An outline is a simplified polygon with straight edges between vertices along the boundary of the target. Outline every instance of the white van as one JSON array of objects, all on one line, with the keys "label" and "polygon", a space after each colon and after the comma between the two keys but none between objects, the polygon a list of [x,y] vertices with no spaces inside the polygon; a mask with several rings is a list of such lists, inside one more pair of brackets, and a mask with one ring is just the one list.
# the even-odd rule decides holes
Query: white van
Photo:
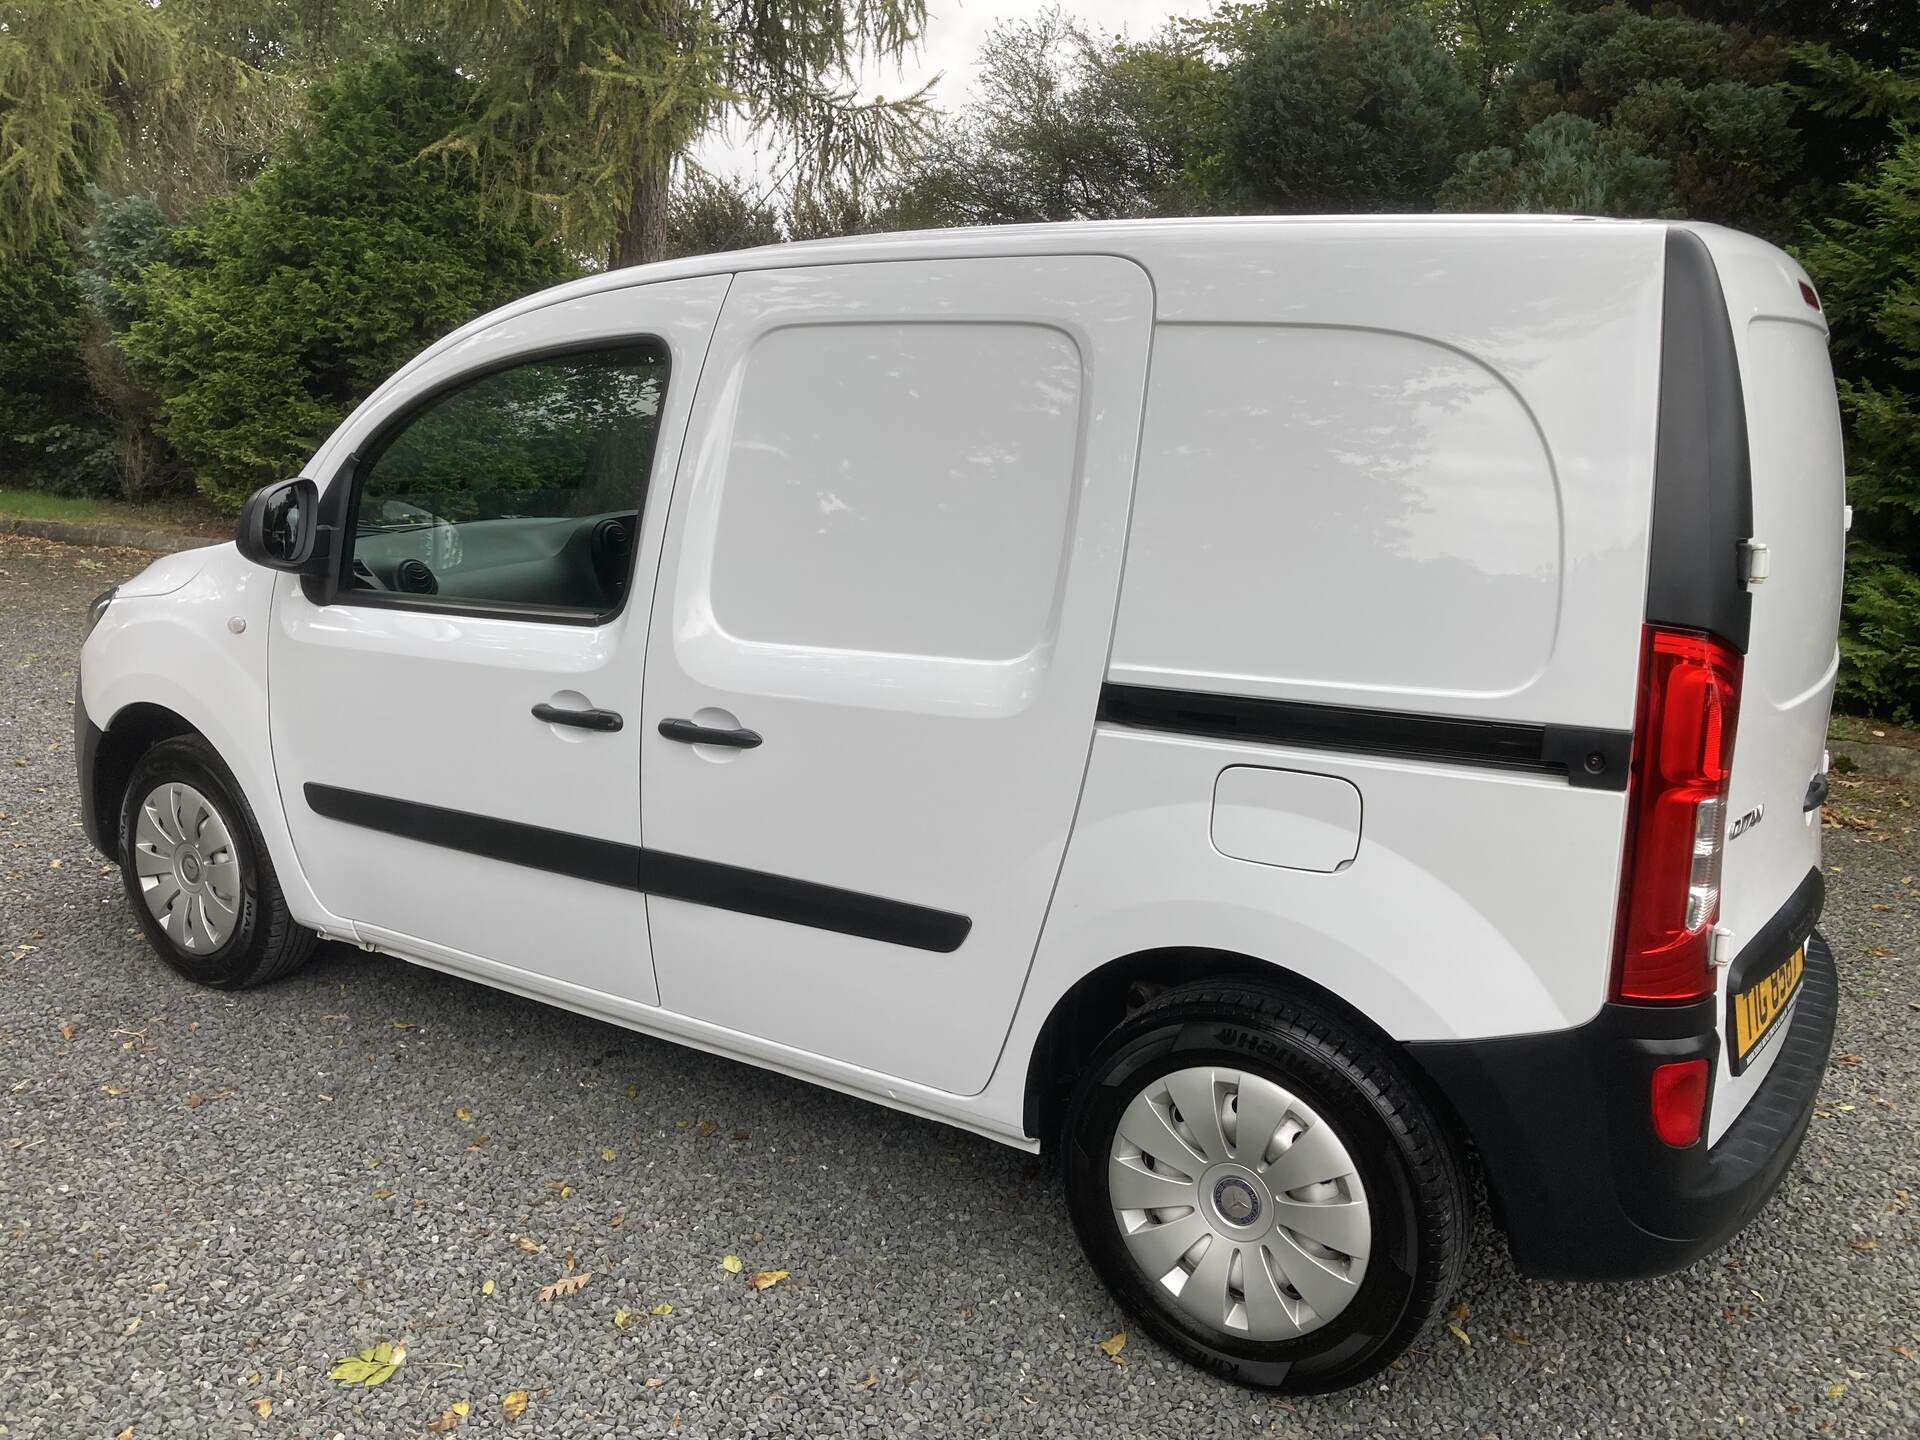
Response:
[{"label": "white van", "polygon": [[122,866],[133,910],[159,954],[190,979],[232,989],[274,979],[335,938],[1061,1156],[1068,1209],[1091,1260],[1128,1311],[1180,1355],[1251,1384],[1306,1391],[1352,1384],[1395,1358],[1455,1288],[1467,1250],[1474,1166],[1524,1270],[1562,1278],[1648,1275],[1720,1246],[1777,1186],[1805,1130],[1834,1032],[1835,967],[1821,938],[1820,813],[1846,527],[1840,430],[1818,296],[1792,259],[1753,238],[1705,226],[1524,217],[1123,222],[878,236],[691,259],[595,276],[509,305],[435,344],[356,409],[297,479],[255,494],[232,544],[169,557],[95,602],[75,717],[87,833]]}]

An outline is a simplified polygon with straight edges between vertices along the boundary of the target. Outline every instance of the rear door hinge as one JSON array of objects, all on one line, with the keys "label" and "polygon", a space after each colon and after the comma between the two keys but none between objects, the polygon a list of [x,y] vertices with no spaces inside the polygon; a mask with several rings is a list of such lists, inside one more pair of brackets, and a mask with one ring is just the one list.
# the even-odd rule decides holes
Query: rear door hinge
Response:
[{"label": "rear door hinge", "polygon": [[1770,575],[1770,550],[1766,543],[1750,539],[1741,546],[1741,558],[1743,581],[1747,586],[1755,586],[1764,583]]}]

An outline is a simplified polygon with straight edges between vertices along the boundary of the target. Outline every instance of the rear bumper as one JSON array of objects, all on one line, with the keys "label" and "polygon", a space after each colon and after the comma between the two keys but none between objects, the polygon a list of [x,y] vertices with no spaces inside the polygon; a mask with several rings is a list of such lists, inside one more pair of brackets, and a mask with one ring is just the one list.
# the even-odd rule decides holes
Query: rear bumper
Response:
[{"label": "rear bumper", "polygon": [[1672,1009],[1608,1004],[1594,1021],[1569,1032],[1485,1041],[1420,1044],[1409,1047],[1462,1118],[1479,1151],[1517,1265],[1527,1273],[1551,1278],[1624,1279],[1677,1270],[1721,1246],[1765,1204],[1794,1158],[1806,1131],[1830,1053],[1838,1002],[1833,952],[1812,928],[1820,905],[1817,871],[1782,918],[1783,957],[1804,940],[1807,945],[1805,976],[1778,1053],[1761,1087],[1717,1144],[1670,1149],[1653,1134],[1647,1114],[1651,1071],[1661,1063],[1705,1056],[1717,1068],[1716,1001]]}]

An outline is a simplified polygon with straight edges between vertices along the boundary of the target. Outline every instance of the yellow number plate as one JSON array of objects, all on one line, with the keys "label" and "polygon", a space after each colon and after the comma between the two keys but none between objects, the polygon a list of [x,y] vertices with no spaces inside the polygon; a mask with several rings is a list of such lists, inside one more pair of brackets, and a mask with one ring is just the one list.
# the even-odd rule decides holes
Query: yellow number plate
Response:
[{"label": "yellow number plate", "polygon": [[1803,945],[1771,972],[1731,999],[1733,1047],[1733,1069],[1737,1073],[1760,1046],[1783,1015],[1801,983],[1805,968],[1805,949]]}]

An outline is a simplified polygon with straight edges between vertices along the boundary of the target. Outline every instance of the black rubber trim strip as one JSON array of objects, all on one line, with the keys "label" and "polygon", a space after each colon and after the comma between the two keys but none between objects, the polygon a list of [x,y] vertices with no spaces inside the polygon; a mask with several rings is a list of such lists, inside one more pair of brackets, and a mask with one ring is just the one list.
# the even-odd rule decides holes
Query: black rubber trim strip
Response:
[{"label": "black rubber trim strip", "polygon": [[1753,509],[1749,443],[1740,371],[1732,327],[1716,269],[1705,243],[1690,231],[1672,227],[1667,231],[1657,440],[1646,616],[1652,624],[1708,631],[1745,653],[1749,647],[1752,599],[1745,582],[1744,547],[1752,539]]},{"label": "black rubber trim strip", "polygon": [[1767,1049],[1764,1045],[1742,1060],[1733,1044],[1735,999],[1810,940],[1824,906],[1824,875],[1817,866],[1811,869],[1781,909],[1745,944],[1730,965],[1725,990],[1725,1019],[1722,1031],[1726,1037],[1729,1073],[1738,1076]]},{"label": "black rubber trim strip", "polygon": [[310,782],[303,787],[307,805],[320,816],[440,847],[657,896],[939,953],[956,951],[970,933],[971,919],[964,915],[783,876],[463,811]]},{"label": "black rubber trim strip", "polygon": [[1098,715],[1106,723],[1202,737],[1345,751],[1560,774],[1576,787],[1624,791],[1627,786],[1632,735],[1623,731],[1444,716],[1108,683],[1102,686]]}]

